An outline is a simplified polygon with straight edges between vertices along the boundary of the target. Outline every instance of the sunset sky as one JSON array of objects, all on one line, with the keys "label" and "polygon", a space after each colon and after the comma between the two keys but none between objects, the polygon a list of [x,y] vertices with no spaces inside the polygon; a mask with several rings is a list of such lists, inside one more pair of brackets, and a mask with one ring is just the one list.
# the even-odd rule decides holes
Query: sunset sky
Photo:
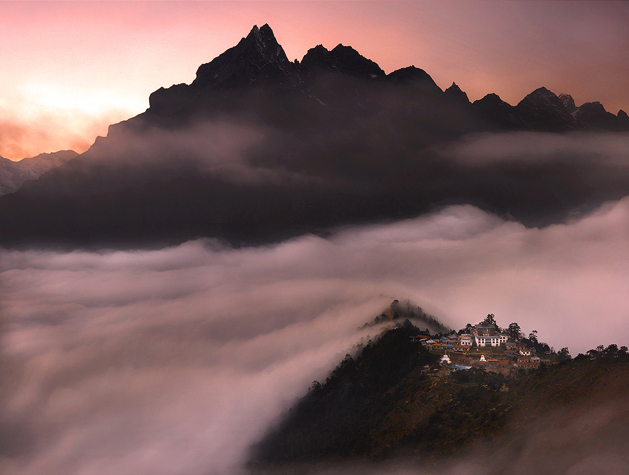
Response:
[{"label": "sunset sky", "polygon": [[625,2],[572,2],[424,1],[402,2],[393,1],[159,2],[4,2],[0,3],[0,55],[3,69],[0,78],[0,156],[16,160],[41,153],[70,148],[81,152],[91,145],[97,135],[106,135],[108,125],[133,116],[148,108],[148,95],[159,87],[191,82],[199,65],[209,61],[244,37],[254,24],[269,24],[290,59],[301,59],[308,49],[320,43],[330,49],[340,43],[350,45],[380,65],[387,73],[412,64],[427,71],[442,89],[455,81],[474,101],[493,91],[513,105],[539,86],[545,86],[556,93],[571,93],[577,104],[598,100],[611,112],[629,108],[629,4]]},{"label": "sunset sky", "polygon": [[[412,112],[404,89],[381,112],[348,99],[350,114],[333,102],[329,114],[310,107],[312,121],[267,120],[267,96],[245,102],[256,114],[238,123],[239,108],[193,120],[195,107],[156,128],[124,127],[83,156],[0,199],[0,473],[4,475],[239,475],[248,459],[249,449],[313,383],[324,379],[357,343],[375,339],[383,327],[365,327],[395,299],[411,301],[455,330],[478,322],[491,312],[502,327],[518,321],[525,336],[534,331],[555,350],[568,347],[573,357],[599,345],[629,345],[629,133],[614,131],[549,132],[536,130],[476,133],[457,106],[435,115],[423,102]],[[256,25],[269,24],[290,60],[300,59],[314,46],[350,45],[388,72],[412,65],[425,70],[443,90],[456,82],[473,101],[493,92],[513,106],[538,87],[572,95],[577,105],[598,100],[611,112],[629,111],[629,2],[583,1],[140,1],[0,1],[0,156],[14,160],[65,149],[85,152],[109,126],[146,111],[153,90],[194,80],[197,69],[237,43]],[[576,468],[565,473],[629,473],[627,442],[608,429],[629,421],[627,397],[617,406],[592,405],[569,426],[551,423],[543,439],[520,429],[510,435],[522,449],[512,466],[526,472],[529,460],[553,468],[561,456]],[[470,462],[468,454],[448,461],[451,473],[483,475],[506,456]],[[396,461],[390,468],[374,465],[370,471],[325,471],[329,474],[427,475],[424,467],[402,472]],[[573,448],[592,440],[597,443],[586,452]]]}]

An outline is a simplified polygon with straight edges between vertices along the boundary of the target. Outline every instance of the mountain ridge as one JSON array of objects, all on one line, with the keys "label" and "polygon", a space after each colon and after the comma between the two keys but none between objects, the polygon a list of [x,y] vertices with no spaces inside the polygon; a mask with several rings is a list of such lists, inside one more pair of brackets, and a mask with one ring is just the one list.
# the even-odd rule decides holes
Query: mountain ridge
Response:
[{"label": "mountain ridge", "polygon": [[248,35],[235,46],[229,49],[210,62],[202,65],[198,68],[195,80],[191,83],[191,87],[201,88],[209,86],[215,88],[232,87],[249,84],[262,80],[282,80],[282,76],[290,77],[293,72],[295,65],[289,61],[283,49],[277,41],[270,27],[266,24],[259,28],[255,25]]},{"label": "mountain ridge", "polygon": [[28,180],[35,180],[45,173],[52,169],[57,167],[70,160],[76,158],[79,154],[71,150],[63,150],[50,153],[45,153],[15,161],[0,157],[0,196],[15,192]]},{"label": "mountain ridge", "polygon": [[[209,62],[202,65],[198,68],[195,80],[189,85],[175,85],[170,88],[161,88],[151,94],[149,112],[152,108],[164,112],[163,104],[178,103],[187,89],[200,100],[204,88],[223,90],[241,86],[265,85],[283,91],[297,91],[309,96],[312,79],[323,73],[336,73],[366,80],[378,80],[382,82],[398,82],[401,76],[405,76],[407,82],[411,82],[410,75],[403,72],[414,66],[399,69],[387,74],[373,61],[363,56],[351,46],[338,45],[330,51],[321,44],[309,49],[301,61],[289,62],[282,47],[277,41],[271,28],[266,24],[260,28],[256,26],[236,45]],[[560,98],[543,86],[533,91],[514,106],[502,101],[509,109],[510,118],[494,114],[486,106],[486,97],[496,95],[491,92],[472,104],[465,93],[454,81],[450,87],[442,91],[425,71],[419,70],[422,74],[417,74],[413,79],[433,84],[437,87],[429,89],[434,93],[443,93],[454,101],[466,106],[470,105],[477,117],[486,122],[484,127],[514,130],[534,130],[555,132],[581,130],[629,130],[629,120],[624,119],[626,114],[621,109],[618,116],[608,112],[597,102],[589,103],[576,107],[571,96],[573,110],[569,111],[570,103],[564,104]],[[573,112],[585,107],[586,111],[578,117],[572,117]]]},{"label": "mountain ridge", "polygon": [[[573,457],[565,459],[562,455],[564,450],[576,444],[586,452],[603,453],[611,448],[623,450],[623,443],[610,442],[610,437],[621,437],[629,421],[629,412],[626,407],[629,384],[629,357],[625,346],[619,351],[616,345],[591,351],[574,359],[528,372],[522,369],[516,377],[509,378],[480,369],[454,372],[450,375],[438,363],[440,356],[428,350],[415,339],[420,330],[408,320],[385,331],[377,338],[363,346],[356,355],[347,355],[322,383],[315,381],[304,395],[250,450],[249,468],[255,473],[305,472],[327,463],[338,464],[374,463],[401,457],[412,466],[434,465],[462,457],[466,461],[480,462],[487,469],[481,473],[505,473],[514,459],[532,456],[529,448],[545,444],[544,460],[533,458],[530,473],[568,473],[569,468],[577,464]],[[597,425],[587,415],[588,411],[612,412]],[[552,471],[545,471],[548,461],[552,460]],[[565,426],[573,428],[566,436]]]},{"label": "mountain ridge", "polygon": [[480,134],[520,131],[591,132],[629,128],[627,114],[612,115],[598,105],[583,105],[571,114],[558,96],[542,87],[513,107],[494,95],[472,104],[456,84],[443,92],[426,72],[413,66],[385,74],[378,65],[348,46],[340,45],[329,51],[321,45],[308,51],[301,62],[290,62],[268,25],[253,28],[239,43],[208,63],[199,66],[194,82],[158,89],[150,95],[150,106],[144,113],[110,126],[107,137],[99,137],[88,151],[0,200],[0,246],[48,245],[136,247],[170,245],[197,238],[215,238],[234,246],[274,242],[305,233],[324,235],[339,226],[409,218],[453,204],[467,203],[530,226],[546,226],[592,209],[605,201],[629,195],[629,172],[593,157],[578,165],[559,154],[546,162],[467,164],[449,156],[442,145]]}]

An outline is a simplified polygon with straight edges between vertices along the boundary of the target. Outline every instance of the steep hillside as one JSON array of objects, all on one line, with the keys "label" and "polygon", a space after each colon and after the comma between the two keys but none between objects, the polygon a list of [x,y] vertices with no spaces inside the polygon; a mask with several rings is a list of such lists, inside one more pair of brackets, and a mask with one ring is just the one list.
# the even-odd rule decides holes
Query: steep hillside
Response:
[{"label": "steep hillside", "polygon": [[440,322],[433,316],[427,313],[420,307],[407,300],[401,302],[396,299],[379,315],[374,318],[373,321],[367,323],[363,326],[364,328],[385,323],[392,324],[398,323],[408,320],[417,327],[424,329],[428,332],[433,333],[446,333],[452,330]]},{"label": "steep hillside", "polygon": [[348,354],[323,384],[314,381],[308,393],[289,414],[285,421],[259,445],[256,460],[264,462],[283,462],[354,456],[366,456],[374,453],[372,434],[386,423],[387,416],[395,408],[397,397],[391,397],[405,381],[414,380],[425,381],[427,377],[418,372],[421,367],[437,363],[438,357],[409,340],[420,331],[409,322],[385,333],[375,344],[371,342],[364,347],[360,355],[355,360]]},{"label": "steep hillside", "polygon": [[[510,457],[517,457],[562,428],[562,434],[554,446],[546,447],[538,454],[539,460],[547,460],[553,450],[561,451],[575,443],[600,449],[601,434],[606,431],[616,436],[629,426],[629,356],[612,345],[610,350],[581,355],[573,361],[541,368],[510,379],[501,374],[475,370],[450,372],[438,364],[439,356],[428,351],[412,339],[420,330],[408,321],[384,333],[378,341],[367,345],[356,359],[347,356],[322,385],[315,381],[308,392],[252,450],[250,467],[257,470],[352,460],[379,461],[395,456],[404,456],[412,461],[438,463],[464,453],[472,459],[499,453],[501,458],[492,458],[486,473],[508,469]],[[583,417],[592,414],[603,414],[605,418],[589,422],[591,433],[566,433],[565,428],[573,424],[584,424]],[[608,445],[614,449],[629,442],[625,436]],[[558,456],[556,466],[569,463]]]}]

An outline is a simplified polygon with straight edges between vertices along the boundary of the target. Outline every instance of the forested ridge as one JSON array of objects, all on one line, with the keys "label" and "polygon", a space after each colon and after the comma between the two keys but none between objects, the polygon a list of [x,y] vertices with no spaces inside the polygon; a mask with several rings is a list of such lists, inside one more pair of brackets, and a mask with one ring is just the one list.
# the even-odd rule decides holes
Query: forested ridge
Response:
[{"label": "forested ridge", "polygon": [[[412,339],[421,331],[407,320],[383,333],[379,339],[362,347],[356,357],[347,355],[323,383],[315,381],[306,394],[262,440],[251,449],[250,467],[255,469],[292,464],[306,464],[339,460],[359,460],[376,461],[399,455],[418,460],[435,462],[464,450],[512,447],[521,434],[537,430],[539,424],[560,412],[578,417],[589,404],[619,399],[626,402],[629,385],[629,357],[624,346],[619,350],[617,345],[602,346],[559,364],[543,365],[539,370],[519,373],[515,378],[475,369],[450,373],[439,365],[439,355],[431,352]],[[621,417],[616,423],[626,424]]]}]

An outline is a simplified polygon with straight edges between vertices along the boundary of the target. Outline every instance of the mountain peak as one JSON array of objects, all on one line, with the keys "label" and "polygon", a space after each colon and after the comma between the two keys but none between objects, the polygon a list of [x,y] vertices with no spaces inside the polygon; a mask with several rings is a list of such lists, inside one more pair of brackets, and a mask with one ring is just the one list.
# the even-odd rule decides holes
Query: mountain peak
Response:
[{"label": "mountain peak", "polygon": [[528,95],[527,97],[531,96],[534,97],[539,97],[550,98],[557,97],[554,93],[545,87],[544,88],[543,86],[538,88]]},{"label": "mountain peak", "polygon": [[442,91],[436,84],[429,74],[425,72],[425,71],[414,66],[404,67],[390,73],[387,78],[394,83],[421,86],[430,91],[442,93]]},{"label": "mountain peak", "polygon": [[470,104],[469,98],[465,92],[461,90],[459,86],[454,82],[453,82],[451,86],[444,91],[450,97],[455,100],[466,104]]},{"label": "mountain peak", "polygon": [[384,77],[386,73],[374,62],[364,57],[350,46],[346,46],[339,44],[329,52],[323,45],[319,45],[309,50],[302,60],[301,64],[303,70],[309,73],[317,69],[329,70],[351,75],[370,79],[375,78]]},{"label": "mountain peak", "polygon": [[526,96],[518,105],[524,104],[551,107],[555,108],[562,111],[567,112],[567,109],[571,102],[574,103],[571,96],[565,95],[558,96],[554,93],[545,87],[540,87],[535,90]]},{"label": "mountain peak", "polygon": [[15,161],[0,157],[0,196],[15,192],[28,180],[35,180],[48,171],[61,165],[78,156],[78,153],[70,150],[65,150],[51,153],[43,153],[36,156]]},{"label": "mountain peak", "polygon": [[301,65],[301,70],[308,72],[315,69],[322,69],[336,71],[338,70],[331,55],[329,50],[320,44],[313,48],[309,49],[304,57],[302,58]]},{"label": "mountain peak", "polygon": [[246,37],[241,39],[237,45],[229,49],[210,62],[202,65],[198,68],[196,78],[192,85],[199,87],[231,87],[260,82],[271,79],[281,81],[282,77],[291,75],[294,65],[288,60],[284,51],[277,41],[271,28],[266,24],[259,28],[255,25]]},{"label": "mountain peak", "polygon": [[244,40],[246,41],[253,42],[258,53],[264,58],[270,61],[272,61],[283,55],[285,56],[284,51],[277,41],[272,30],[268,24],[264,24],[260,29],[255,24],[248,35]]},{"label": "mountain peak", "polygon": [[525,97],[516,107],[516,109],[525,127],[535,130],[558,131],[573,130],[575,127],[575,122],[573,117],[566,106],[570,102],[565,95],[563,99],[544,87],[540,87]]},{"label": "mountain peak", "polygon": [[508,130],[517,128],[517,120],[514,116],[513,106],[504,101],[496,93],[489,93],[481,99],[474,101],[473,105],[476,109],[481,117],[495,130]]},{"label": "mountain peak", "polygon": [[583,103],[573,114],[577,122],[585,129],[602,130],[622,130],[626,127],[620,115],[618,117],[611,113],[605,110],[604,106],[599,101]]}]

